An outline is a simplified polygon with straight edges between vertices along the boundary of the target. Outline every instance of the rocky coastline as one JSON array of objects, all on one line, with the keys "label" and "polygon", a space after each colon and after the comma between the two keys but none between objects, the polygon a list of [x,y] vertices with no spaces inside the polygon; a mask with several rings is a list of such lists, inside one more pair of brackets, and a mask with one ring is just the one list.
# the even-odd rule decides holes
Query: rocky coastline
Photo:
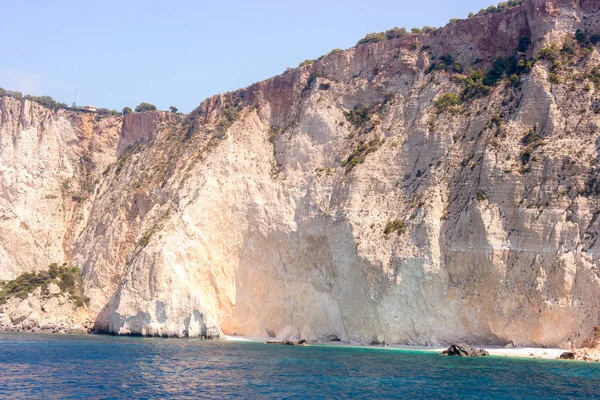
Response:
[{"label": "rocky coastline", "polygon": [[87,308],[76,306],[68,294],[61,293],[59,286],[51,283],[48,288],[49,293],[43,294],[40,286],[24,298],[15,297],[11,298],[4,304],[0,305],[0,330],[14,332],[81,334],[91,333],[93,329],[93,322],[90,318]]},{"label": "rocky coastline", "polygon": [[[11,287],[1,305],[0,328],[62,332],[93,329],[120,335],[215,338],[231,335],[323,342],[336,337],[343,343],[403,343],[414,345],[476,343],[538,348],[585,348],[600,322],[600,104],[600,3],[580,0],[527,0],[512,7],[478,15],[414,35],[383,35],[345,50],[336,51],[249,87],[211,97],[188,115],[164,111],[140,111],[121,116],[79,113],[5,95],[0,100],[0,279]],[[44,275],[56,260],[67,261],[82,281],[74,286]],[[16,282],[29,273],[22,283],[43,281],[37,295]],[[65,286],[59,293],[48,293],[52,282]]]}]

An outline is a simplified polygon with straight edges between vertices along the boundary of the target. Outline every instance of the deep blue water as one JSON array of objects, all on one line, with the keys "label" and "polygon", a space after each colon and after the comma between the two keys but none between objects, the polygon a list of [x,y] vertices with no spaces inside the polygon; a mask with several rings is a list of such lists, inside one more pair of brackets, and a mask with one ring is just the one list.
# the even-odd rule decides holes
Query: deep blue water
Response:
[{"label": "deep blue water", "polygon": [[423,352],[387,349],[328,346],[297,347],[244,342],[228,342],[107,336],[101,335],[66,336],[31,334],[0,333],[0,398],[150,398],[173,397],[222,398],[529,398],[600,398],[600,365],[579,362],[515,359],[500,357],[462,359]]}]

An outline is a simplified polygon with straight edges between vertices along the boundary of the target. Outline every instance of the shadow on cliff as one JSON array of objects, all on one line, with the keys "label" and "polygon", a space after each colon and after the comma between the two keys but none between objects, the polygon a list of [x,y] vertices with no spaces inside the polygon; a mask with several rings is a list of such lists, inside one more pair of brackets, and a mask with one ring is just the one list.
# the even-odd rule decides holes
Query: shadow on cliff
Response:
[{"label": "shadow on cliff", "polygon": [[[331,215],[318,218],[310,218],[297,221],[297,230],[290,232],[274,231],[264,236],[251,229],[241,246],[236,281],[236,306],[232,314],[222,326],[227,333],[234,334],[241,330],[251,328],[254,332],[243,332],[267,337],[292,338],[357,340],[367,331],[373,342],[377,340],[378,310],[372,306],[373,300],[369,294],[376,293],[381,298],[383,289],[368,285],[385,281],[382,270],[370,264],[368,260],[358,256],[352,228],[343,217],[336,220]],[[357,327],[352,322],[353,317],[360,321],[362,332],[353,332]],[[242,322],[249,319],[254,321],[248,325]]]}]

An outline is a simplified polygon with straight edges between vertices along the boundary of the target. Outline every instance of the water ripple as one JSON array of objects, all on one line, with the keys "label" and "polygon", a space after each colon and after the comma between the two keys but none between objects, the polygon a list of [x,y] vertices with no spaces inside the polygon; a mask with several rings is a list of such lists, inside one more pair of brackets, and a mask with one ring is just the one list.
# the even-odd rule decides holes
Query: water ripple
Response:
[{"label": "water ripple", "polygon": [[238,342],[223,342],[86,335],[76,336],[0,333],[0,398],[159,398],[164,397],[189,398],[279,398],[292,399],[315,398],[486,398],[494,399],[538,398],[600,398],[600,365],[497,357],[466,359],[446,357],[420,352],[325,346],[297,347]]}]

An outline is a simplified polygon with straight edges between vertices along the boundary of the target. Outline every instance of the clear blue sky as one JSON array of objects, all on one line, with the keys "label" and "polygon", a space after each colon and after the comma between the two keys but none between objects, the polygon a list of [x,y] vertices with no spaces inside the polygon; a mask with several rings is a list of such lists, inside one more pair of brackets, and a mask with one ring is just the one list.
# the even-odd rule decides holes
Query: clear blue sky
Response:
[{"label": "clear blue sky", "polygon": [[125,106],[134,107],[142,101],[151,102],[162,110],[174,105],[184,112],[190,112],[204,99],[212,95],[240,88],[281,73],[288,67],[296,67],[303,59],[316,58],[332,49],[352,47],[366,33],[386,30],[393,27],[443,26],[452,17],[462,18],[492,4],[489,0],[423,0],[417,1],[381,0],[374,2],[362,0],[243,1],[237,0],[224,1],[180,0],[166,1],[6,0],[0,0],[0,35],[3,39],[0,63],[0,87],[37,95],[49,95],[70,105],[74,99],[77,70],[80,69],[79,106],[88,104],[120,110]]}]

